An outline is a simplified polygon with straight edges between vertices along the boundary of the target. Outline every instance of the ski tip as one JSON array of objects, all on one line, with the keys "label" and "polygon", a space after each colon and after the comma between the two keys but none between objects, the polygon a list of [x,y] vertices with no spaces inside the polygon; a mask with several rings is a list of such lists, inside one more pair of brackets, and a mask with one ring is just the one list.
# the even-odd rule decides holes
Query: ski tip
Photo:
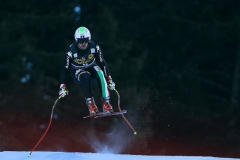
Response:
[{"label": "ski tip", "polygon": [[134,132],[135,136],[137,133],[138,132]]}]

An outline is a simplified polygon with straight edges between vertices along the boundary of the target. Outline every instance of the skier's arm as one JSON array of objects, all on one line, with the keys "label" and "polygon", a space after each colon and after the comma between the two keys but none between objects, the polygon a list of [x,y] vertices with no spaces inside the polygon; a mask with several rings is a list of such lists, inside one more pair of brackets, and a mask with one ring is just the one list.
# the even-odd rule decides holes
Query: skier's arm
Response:
[{"label": "skier's arm", "polygon": [[102,52],[99,46],[97,44],[96,47],[97,53],[95,55],[96,61],[97,63],[104,73],[105,78],[106,77],[109,77],[110,75],[109,69],[105,60],[104,59]]},{"label": "skier's arm", "polygon": [[66,96],[67,94],[68,96],[68,91],[66,87],[66,83],[67,73],[70,67],[70,64],[72,60],[72,54],[70,50],[70,47],[69,49],[65,55],[64,58],[60,73],[60,82],[59,95],[62,97]]},{"label": "skier's arm", "polygon": [[60,72],[60,86],[63,84],[67,85],[66,84],[67,79],[66,81],[68,70],[69,70],[72,59],[72,54],[70,50],[70,47],[69,49],[65,55],[64,58],[62,66]]},{"label": "skier's arm", "polygon": [[112,80],[111,76],[110,75],[109,69],[105,60],[104,59],[102,52],[99,46],[97,44],[96,46],[97,52],[95,58],[96,58],[96,62],[100,65],[99,66],[102,70],[104,74],[106,80],[108,84],[108,88],[111,90],[114,90],[115,88],[115,84]]}]

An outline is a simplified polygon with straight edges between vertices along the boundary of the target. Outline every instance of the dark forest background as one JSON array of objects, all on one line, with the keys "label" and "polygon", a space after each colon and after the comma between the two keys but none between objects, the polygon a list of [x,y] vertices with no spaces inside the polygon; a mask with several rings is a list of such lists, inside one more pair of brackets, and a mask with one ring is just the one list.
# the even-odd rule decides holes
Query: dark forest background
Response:
[{"label": "dark forest background", "polygon": [[[0,93],[0,112],[5,113],[17,114],[22,113],[39,117],[49,117],[54,101],[58,98],[59,80],[59,75],[63,57],[69,45],[74,41],[73,34],[78,27],[85,26],[91,31],[92,38],[101,48],[110,69],[111,75],[121,96],[121,108],[129,110],[126,116],[140,135],[150,137],[165,134],[188,136],[189,135],[199,135],[206,138],[210,137],[207,142],[222,141],[239,148],[240,136],[240,44],[240,1],[232,0],[138,0],[119,1],[105,0],[98,1],[88,0],[84,1],[78,0],[40,0],[19,0],[0,0]],[[69,95],[58,102],[55,113],[60,118],[74,119],[88,114],[81,87],[74,83],[69,74],[68,83]],[[96,101],[100,104],[100,99],[97,87],[93,87]],[[117,101],[115,93],[111,92],[113,105],[116,106]]]}]

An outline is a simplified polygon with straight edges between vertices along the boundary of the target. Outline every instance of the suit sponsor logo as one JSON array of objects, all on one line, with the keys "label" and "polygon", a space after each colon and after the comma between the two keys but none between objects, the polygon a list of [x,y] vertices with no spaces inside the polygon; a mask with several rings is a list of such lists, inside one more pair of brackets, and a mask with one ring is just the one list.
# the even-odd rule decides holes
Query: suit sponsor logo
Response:
[{"label": "suit sponsor logo", "polygon": [[77,58],[73,60],[75,63],[83,65],[86,65],[94,60],[94,56],[95,55],[91,54],[87,57],[88,58],[82,57],[79,59]]},{"label": "suit sponsor logo", "polygon": [[91,53],[95,53],[95,48],[91,48]]},{"label": "suit sponsor logo", "polygon": [[72,57],[72,52],[70,51],[66,53],[68,57],[69,56],[71,59]]},{"label": "suit sponsor logo", "polygon": [[69,65],[69,56],[67,56],[66,63],[66,64],[65,68],[68,69]]},{"label": "suit sponsor logo", "polygon": [[100,59],[100,62],[103,62],[103,59],[101,50],[100,50],[99,54],[100,58],[99,56]]}]

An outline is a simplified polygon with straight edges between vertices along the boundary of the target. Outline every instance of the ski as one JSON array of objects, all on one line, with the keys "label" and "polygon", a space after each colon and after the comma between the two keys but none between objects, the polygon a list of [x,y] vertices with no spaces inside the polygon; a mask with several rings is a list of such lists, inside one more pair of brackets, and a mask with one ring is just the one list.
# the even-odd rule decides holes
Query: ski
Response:
[{"label": "ski", "polygon": [[109,116],[119,115],[127,113],[127,110],[123,110],[119,112],[100,112],[96,114],[89,115],[82,118],[91,118],[89,117],[99,118]]}]

